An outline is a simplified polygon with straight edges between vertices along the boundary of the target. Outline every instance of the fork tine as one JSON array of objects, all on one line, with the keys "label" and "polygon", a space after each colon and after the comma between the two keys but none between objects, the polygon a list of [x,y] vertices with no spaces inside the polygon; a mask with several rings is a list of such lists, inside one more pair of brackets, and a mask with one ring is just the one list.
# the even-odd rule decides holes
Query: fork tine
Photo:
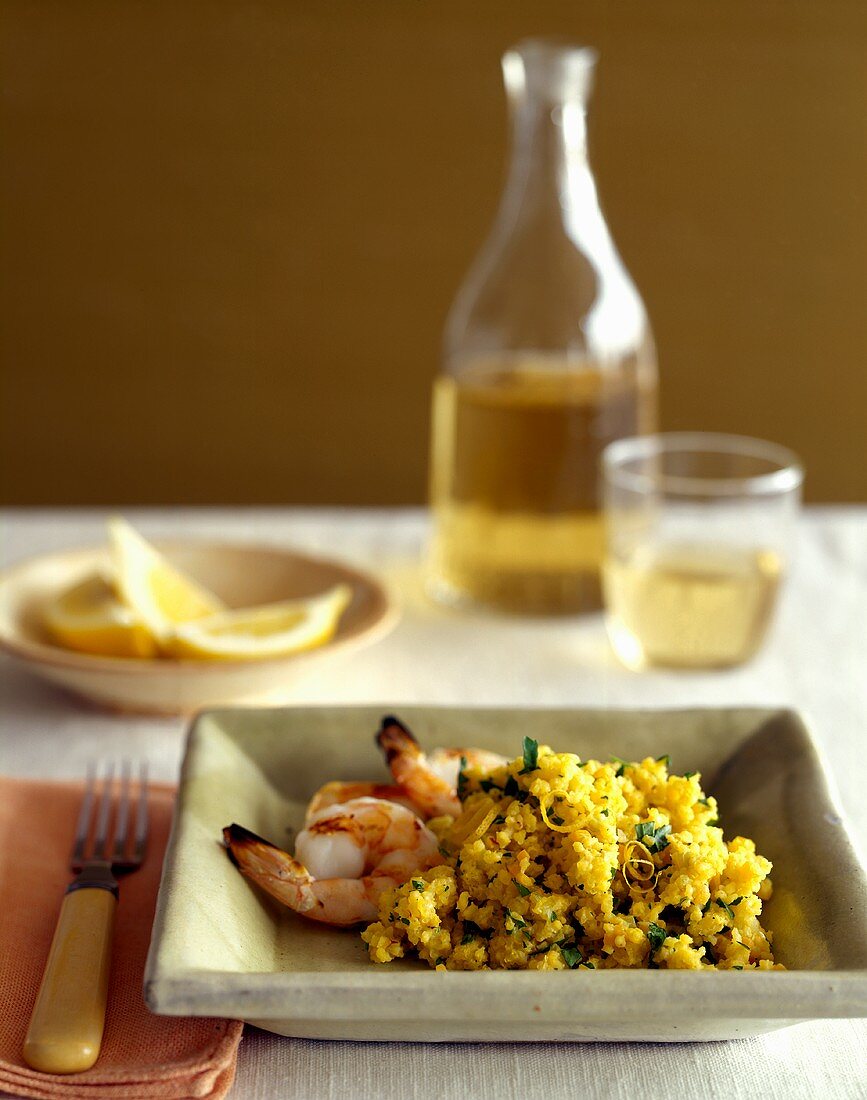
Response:
[{"label": "fork tine", "polygon": [[139,765],[139,794],[136,818],[134,858],[136,862],[141,862],[144,855],[148,829],[148,804],[147,800],[148,782],[148,771],[147,762],[143,760]]},{"label": "fork tine", "polygon": [[85,849],[87,843],[96,783],[96,770],[94,765],[91,761],[87,766],[85,790],[77,822],[72,855],[72,862],[74,866],[84,863]]},{"label": "fork tine", "polygon": [[71,861],[72,869],[77,872],[90,862],[108,862],[117,871],[133,871],[143,862],[148,832],[148,763],[143,760],[136,766],[126,757],[120,761],[119,768],[115,761],[87,764],[85,789],[77,821]]},{"label": "fork tine", "polygon": [[94,840],[93,852],[94,858],[109,860],[111,856],[108,829],[114,781],[114,762],[108,762],[105,767],[103,782],[103,787],[99,804],[96,829]]},{"label": "fork tine", "polygon": [[130,789],[131,767],[129,760],[125,759],[121,762],[120,777],[120,793],[114,835],[114,851],[112,857],[112,862],[118,864],[123,863],[127,845],[127,838],[130,808]]}]

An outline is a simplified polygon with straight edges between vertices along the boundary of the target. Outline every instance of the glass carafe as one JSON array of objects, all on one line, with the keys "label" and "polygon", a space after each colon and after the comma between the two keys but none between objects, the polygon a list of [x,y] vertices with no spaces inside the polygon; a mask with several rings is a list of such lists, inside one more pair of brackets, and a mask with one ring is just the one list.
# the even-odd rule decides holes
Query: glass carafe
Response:
[{"label": "glass carafe", "polygon": [[653,343],[643,304],[617,253],[600,209],[587,153],[586,112],[596,57],[592,50],[531,39],[503,55],[503,70],[512,118],[512,160],[495,226],[454,302],[446,327],[443,370],[434,387],[431,483],[434,530],[428,566],[428,587],[434,596],[449,602],[471,601],[524,612],[564,612],[598,608],[603,540],[598,488],[598,455],[611,440],[656,429],[656,369]]}]

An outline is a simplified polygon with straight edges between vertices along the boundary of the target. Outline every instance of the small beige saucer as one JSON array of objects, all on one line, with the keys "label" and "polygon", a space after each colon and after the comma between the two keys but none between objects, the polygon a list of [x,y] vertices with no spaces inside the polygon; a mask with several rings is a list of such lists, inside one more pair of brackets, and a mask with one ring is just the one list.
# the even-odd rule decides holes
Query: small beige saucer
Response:
[{"label": "small beige saucer", "polygon": [[243,702],[280,702],[289,699],[292,685],[311,662],[323,662],[353,647],[369,644],[385,635],[395,624],[398,615],[383,586],[374,577],[343,564],[274,546],[178,541],[156,543],[160,550],[184,571],[213,591],[230,607],[247,607],[321,593],[338,582],[350,584],[354,599],[341,618],[335,637],[325,646],[285,657],[246,661],[204,661],[90,656],[61,648],[50,640],[41,624],[41,609],[50,598],[96,569],[109,567],[107,547],[73,550],[37,557],[15,565],[0,575],[0,647],[36,674],[107,707],[126,711],[167,714],[188,713],[204,707]]}]

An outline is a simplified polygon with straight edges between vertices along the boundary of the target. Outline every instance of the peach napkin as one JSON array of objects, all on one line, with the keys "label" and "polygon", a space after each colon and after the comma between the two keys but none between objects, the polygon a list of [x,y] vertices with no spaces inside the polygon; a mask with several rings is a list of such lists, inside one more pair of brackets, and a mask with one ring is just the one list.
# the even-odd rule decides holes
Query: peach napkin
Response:
[{"label": "peach napkin", "polygon": [[67,864],[82,794],[82,784],[33,781],[0,777],[0,1090],[22,1097],[94,1100],[137,1100],[141,1098],[204,1098],[218,1100],[230,1091],[243,1024],[219,1019],[158,1017],[150,1013],[143,1002],[142,981],[164,852],[170,828],[174,795],[172,788],[155,786],[150,795],[150,827],[148,851],[142,869],[122,879],[116,926],[105,1033],[100,1058],[91,1070],[70,1076],[54,1076],[32,1070],[21,1058],[21,1050],[69,873]]}]

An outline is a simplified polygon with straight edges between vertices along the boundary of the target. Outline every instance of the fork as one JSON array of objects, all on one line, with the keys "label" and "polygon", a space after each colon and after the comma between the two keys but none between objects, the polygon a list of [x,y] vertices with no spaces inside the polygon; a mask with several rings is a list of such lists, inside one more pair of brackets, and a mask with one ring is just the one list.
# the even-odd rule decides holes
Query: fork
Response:
[{"label": "fork", "polygon": [[[118,771],[114,763],[88,767],[84,795],[77,822],[69,869],[77,875],[66,890],[37,999],[33,1010],[23,1050],[24,1060],[34,1069],[53,1074],[76,1073],[90,1068],[99,1056],[105,1019],[113,928],[118,895],[117,875],[138,870],[145,855],[148,824],[147,801],[147,763],[139,763],[136,783],[133,779],[133,767],[125,760]],[[132,787],[138,788],[135,800]]]}]

